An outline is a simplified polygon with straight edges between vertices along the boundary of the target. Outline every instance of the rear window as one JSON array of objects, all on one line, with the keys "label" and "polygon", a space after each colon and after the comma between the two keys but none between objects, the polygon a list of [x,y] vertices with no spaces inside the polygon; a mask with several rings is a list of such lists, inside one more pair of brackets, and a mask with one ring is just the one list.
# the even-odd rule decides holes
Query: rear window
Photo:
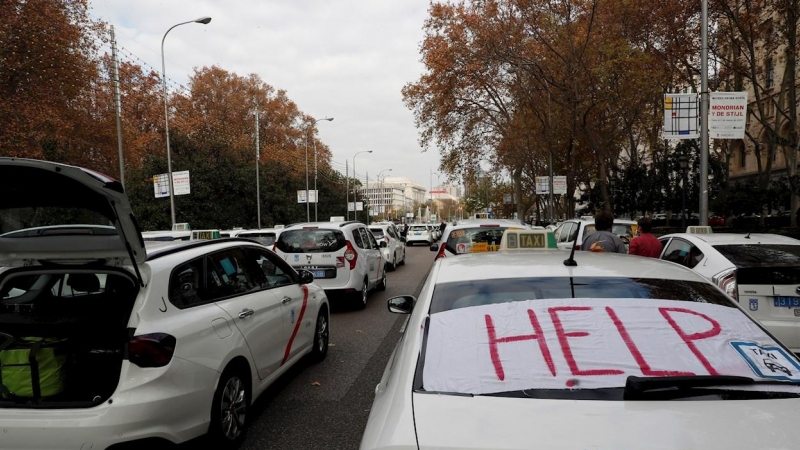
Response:
[{"label": "rear window", "polygon": [[[636,227],[638,226],[631,224],[632,225],[620,224],[614,224],[611,231],[612,233],[622,237],[626,237],[631,238],[635,235]],[[596,230],[595,224],[589,224],[585,226],[584,236],[587,236]]]},{"label": "rear window", "polygon": [[259,233],[241,233],[237,236],[241,237],[255,240],[265,246],[269,246],[275,243],[276,237],[275,233],[263,232]]},{"label": "rear window", "polygon": [[423,225],[415,225],[409,227],[409,231],[418,231],[416,232],[423,231],[429,231],[428,227]]},{"label": "rear window", "polygon": [[451,231],[448,236],[446,244],[446,249],[452,253],[457,254],[493,251],[498,251],[506,227],[476,227],[474,228],[464,228]]},{"label": "rear window", "polygon": [[280,235],[276,243],[276,248],[285,253],[321,253],[337,251],[346,246],[346,241],[343,232],[339,230],[319,229],[305,229],[300,229],[283,231]]},{"label": "rear window", "polygon": [[[707,282],[653,279],[582,277],[527,278],[476,280],[436,284],[429,314],[423,329],[423,346],[414,382],[414,391],[444,394],[507,396],[523,399],[535,398],[597,400],[624,400],[628,376],[655,377],[729,375],[752,378],[761,381],[787,381],[800,384],[800,361],[743,312],[724,294]],[[652,399],[695,399],[710,400],[797,397],[800,392],[800,385],[770,385],[726,387],[683,391],[665,388]]]},{"label": "rear window", "polygon": [[738,267],[748,267],[774,265],[800,266],[800,245],[782,245],[763,244],[759,245],[718,245],[712,246],[726,258]]},{"label": "rear window", "polygon": [[[110,220],[98,212],[86,209],[59,207],[27,207],[25,208],[16,208],[0,209],[0,235],[8,233],[45,227],[58,227],[65,231],[68,225],[91,225],[114,226]],[[15,233],[11,236],[20,237],[31,233]]]},{"label": "rear window", "polygon": [[370,230],[375,238],[381,238],[384,236],[384,232],[383,229],[379,228],[370,228]]}]

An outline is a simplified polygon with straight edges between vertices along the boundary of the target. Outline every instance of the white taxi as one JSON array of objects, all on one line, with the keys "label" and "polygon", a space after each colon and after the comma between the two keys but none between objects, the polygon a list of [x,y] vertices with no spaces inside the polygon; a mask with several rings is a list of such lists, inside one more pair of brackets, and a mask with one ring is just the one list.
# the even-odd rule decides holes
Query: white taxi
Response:
[{"label": "white taxi", "polygon": [[104,175],[77,167],[28,159],[0,158],[0,283],[0,449],[70,449],[145,448],[157,442],[181,443],[206,434],[209,448],[235,448],[242,442],[249,424],[251,403],[287,370],[308,356],[318,361],[327,355],[329,331],[328,299],[307,271],[297,272],[268,249],[250,240],[234,238],[185,241],[144,241],[121,183]]},{"label": "white taxi", "polygon": [[445,229],[440,243],[432,243],[429,250],[437,252],[436,259],[451,256],[473,253],[480,253],[492,251],[496,251],[506,230],[523,229],[531,229],[531,226],[523,222],[507,219],[470,219],[456,222],[455,224],[448,224]]},{"label": "white taxi", "polygon": [[757,234],[713,233],[711,227],[689,226],[686,233],[669,234],[659,238],[663,245],[661,259],[688,267],[716,284],[738,302],[794,352],[800,353],[800,240],[774,234]]},{"label": "white taxi", "polygon": [[625,255],[554,251],[552,232],[537,230],[506,231],[499,252],[437,259],[419,295],[389,298],[388,305],[391,312],[410,314],[402,336],[388,362],[379,384],[360,446],[361,450],[462,449],[602,449],[651,448],[677,450],[706,448],[745,449],[756,448],[797,449],[800,428],[776,425],[776,418],[793,417],[800,406],[800,360],[718,288],[691,270],[654,259],[632,258]]},{"label": "white taxi", "polygon": [[407,230],[406,239],[406,245],[411,246],[417,243],[425,243],[426,245],[430,245],[436,241],[429,226],[423,223],[421,224],[411,224]]}]

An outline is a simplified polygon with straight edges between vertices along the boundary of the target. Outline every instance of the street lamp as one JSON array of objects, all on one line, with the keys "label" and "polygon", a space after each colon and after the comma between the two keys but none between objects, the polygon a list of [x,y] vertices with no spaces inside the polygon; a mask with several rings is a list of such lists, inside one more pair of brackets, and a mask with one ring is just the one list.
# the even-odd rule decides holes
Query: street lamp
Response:
[{"label": "street lamp", "polygon": [[687,180],[688,159],[686,155],[682,155],[678,158],[678,162],[682,172],[682,227],[685,231],[686,227],[686,209],[685,204],[686,200],[685,195]]},{"label": "street lamp", "polygon": [[[357,177],[356,172],[356,167],[355,160],[358,155],[362,153],[370,153],[374,152],[371,150],[367,150],[369,151],[361,151],[356,153],[353,158],[353,171],[354,177]],[[358,216],[357,211],[356,204],[357,206],[357,189],[358,191],[357,187],[354,191],[354,219],[358,221],[357,216]],[[349,209],[349,204],[348,206],[348,211]]]},{"label": "street lamp", "polygon": [[174,189],[172,177],[171,152],[169,138],[168,113],[168,99],[166,79],[165,69],[164,46],[164,42],[167,35],[172,29],[178,26],[193,23],[207,24],[211,21],[211,17],[203,17],[194,20],[176,24],[169,28],[162,38],[161,48],[162,66],[162,79],[165,114],[165,132],[167,153],[169,190],[171,214],[171,219],[173,227],[176,222],[174,199]]},{"label": "street lamp", "polygon": [[[307,221],[310,222],[309,197],[308,191],[309,187],[308,177],[309,179],[308,168],[308,135],[318,121],[331,121],[334,119],[326,117],[321,119],[313,119],[309,126],[305,141],[306,165],[306,192],[307,214]],[[318,221],[317,212],[318,197],[317,188],[317,157],[316,144],[314,139],[313,143],[314,155],[314,170],[315,174],[314,179],[315,203],[315,222]]]},{"label": "street lamp", "polygon": [[386,206],[384,201],[383,200],[383,183],[381,179],[381,174],[386,171],[392,171],[391,167],[390,169],[385,169],[380,171],[377,176],[377,179],[379,183],[380,188],[379,196],[380,194],[380,201],[382,205],[382,210],[381,212],[385,214]]}]

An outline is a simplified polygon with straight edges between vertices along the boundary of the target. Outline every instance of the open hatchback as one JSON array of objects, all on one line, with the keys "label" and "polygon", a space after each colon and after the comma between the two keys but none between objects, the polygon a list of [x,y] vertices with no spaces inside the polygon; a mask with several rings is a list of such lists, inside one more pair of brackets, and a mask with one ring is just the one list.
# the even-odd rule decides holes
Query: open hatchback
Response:
[{"label": "open hatchback", "polygon": [[106,176],[83,168],[30,159],[0,158],[0,316],[0,408],[78,408],[95,406],[107,400],[117,388],[130,343],[128,323],[141,286],[145,284],[139,269],[146,259],[144,242],[121,183]]}]

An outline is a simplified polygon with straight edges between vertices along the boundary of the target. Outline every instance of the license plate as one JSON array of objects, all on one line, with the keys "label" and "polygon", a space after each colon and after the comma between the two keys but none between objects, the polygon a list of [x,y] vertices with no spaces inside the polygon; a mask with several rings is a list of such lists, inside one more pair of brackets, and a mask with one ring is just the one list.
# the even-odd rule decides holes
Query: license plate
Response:
[{"label": "license plate", "polygon": [[324,278],[325,276],[325,271],[323,270],[313,270],[315,271],[311,271],[311,272],[315,278]]},{"label": "license plate", "polygon": [[778,296],[774,298],[774,307],[800,307],[800,297]]}]

